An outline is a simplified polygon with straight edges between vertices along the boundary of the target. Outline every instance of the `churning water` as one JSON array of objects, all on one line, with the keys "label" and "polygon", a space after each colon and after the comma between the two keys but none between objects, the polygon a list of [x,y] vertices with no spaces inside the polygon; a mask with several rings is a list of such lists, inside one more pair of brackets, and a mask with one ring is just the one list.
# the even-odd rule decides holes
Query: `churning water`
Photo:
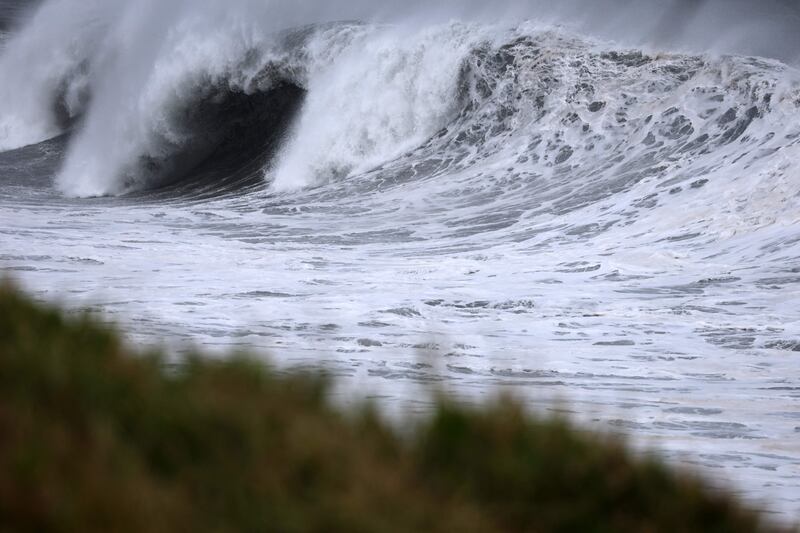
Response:
[{"label": "churning water", "polygon": [[790,2],[643,2],[565,2],[547,10],[542,2],[508,2],[494,14],[466,2],[441,3],[436,9],[351,2],[49,0],[35,7],[0,1],[0,231],[0,268],[38,297],[98,311],[122,325],[134,342],[189,341],[215,351],[243,347],[269,352],[280,365],[320,366],[341,377],[343,388],[373,395],[385,406],[426,409],[420,384],[433,384],[475,402],[505,387],[539,407],[563,410],[598,428],[624,432],[645,449],[654,448],[677,464],[690,464],[790,522],[800,515],[800,83],[796,11]]}]

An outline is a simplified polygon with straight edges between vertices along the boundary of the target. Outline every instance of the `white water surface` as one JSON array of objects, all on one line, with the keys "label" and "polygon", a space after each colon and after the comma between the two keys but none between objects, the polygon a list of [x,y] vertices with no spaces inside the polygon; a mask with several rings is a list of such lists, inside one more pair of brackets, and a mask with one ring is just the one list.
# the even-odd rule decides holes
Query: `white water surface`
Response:
[{"label": "white water surface", "polygon": [[[0,58],[0,268],[38,298],[101,313],[138,344],[199,345],[220,355],[237,348],[268,354],[277,365],[325,368],[339,379],[339,398],[371,396],[391,412],[426,412],[433,386],[473,403],[508,389],[537,409],[562,411],[593,428],[627,433],[635,445],[696,469],[786,523],[800,516],[800,75],[790,59],[792,43],[777,47],[758,41],[773,57],[743,56],[747,46],[720,32],[712,54],[652,43],[635,46],[635,34],[611,42],[616,27],[609,18],[587,37],[587,21],[561,25],[575,11],[531,17],[510,2],[504,20],[482,21],[473,7],[463,5],[463,20],[431,13],[426,25],[391,20],[301,26],[302,9],[270,18],[257,1],[226,10],[209,1],[187,15],[185,3],[140,2],[136,11],[111,3],[84,4],[85,12],[69,12],[70,0],[52,0],[6,42]],[[299,94],[298,110],[277,132],[230,128],[201,110],[236,109],[238,124],[283,100],[258,99],[289,87]],[[225,157],[197,158],[225,137]],[[72,43],[48,57],[49,39]],[[262,138],[271,139],[263,155],[249,159]],[[686,43],[706,46],[685,24]],[[352,5],[353,15],[369,13],[368,5]],[[663,27],[665,8],[654,27]]]}]

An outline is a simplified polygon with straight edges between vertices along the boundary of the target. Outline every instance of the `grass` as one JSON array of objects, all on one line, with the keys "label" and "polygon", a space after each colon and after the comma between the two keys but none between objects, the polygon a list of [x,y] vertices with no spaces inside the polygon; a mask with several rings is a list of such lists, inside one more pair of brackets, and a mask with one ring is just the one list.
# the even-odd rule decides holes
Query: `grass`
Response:
[{"label": "grass", "polygon": [[501,399],[481,408],[467,408],[441,399],[429,417],[401,433],[367,404],[349,409],[334,408],[327,398],[328,381],[316,375],[279,373],[246,357],[234,356],[221,361],[191,355],[178,369],[166,367],[164,353],[134,353],[124,346],[118,334],[87,316],[68,317],[58,310],[34,304],[11,287],[0,287],[0,533],[36,531],[131,532],[290,532],[519,531],[542,532],[743,532],[774,531],[760,516],[690,476],[673,472],[654,459],[633,458],[619,439],[576,430],[566,420],[536,418],[511,399]]}]

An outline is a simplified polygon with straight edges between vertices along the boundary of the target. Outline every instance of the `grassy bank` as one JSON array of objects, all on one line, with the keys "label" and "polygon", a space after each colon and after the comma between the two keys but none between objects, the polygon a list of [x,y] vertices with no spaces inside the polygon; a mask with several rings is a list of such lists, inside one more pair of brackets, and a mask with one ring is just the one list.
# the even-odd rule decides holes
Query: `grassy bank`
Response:
[{"label": "grassy bank", "polygon": [[618,440],[574,430],[566,421],[537,419],[508,399],[474,410],[442,401],[428,419],[402,435],[367,406],[344,411],[328,404],[324,379],[306,375],[280,375],[249,359],[234,357],[222,362],[194,356],[178,369],[166,370],[162,354],[134,354],[123,346],[117,334],[87,317],[69,318],[57,310],[35,305],[9,287],[0,288],[0,532],[25,531],[253,531],[301,532],[306,531],[390,532],[411,531],[741,532],[772,531],[730,498],[707,489],[701,482],[670,471],[656,461],[633,458]]}]

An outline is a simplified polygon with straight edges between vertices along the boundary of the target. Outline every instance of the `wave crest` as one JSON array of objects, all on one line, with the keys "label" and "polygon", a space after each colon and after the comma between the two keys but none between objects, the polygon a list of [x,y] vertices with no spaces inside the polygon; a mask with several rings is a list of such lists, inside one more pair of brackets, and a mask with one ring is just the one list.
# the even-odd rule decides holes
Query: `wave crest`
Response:
[{"label": "wave crest", "polygon": [[[776,60],[673,54],[624,49],[528,22],[514,28],[488,24],[451,23],[425,26],[349,23],[307,24],[288,30],[280,26],[292,20],[275,5],[258,8],[244,0],[233,10],[212,2],[193,10],[185,0],[166,6],[155,0],[141,0],[132,8],[120,0],[90,0],[76,13],[74,0],[50,0],[3,52],[0,71],[29,72],[22,64],[42,65],[25,79],[14,79],[0,88],[0,149],[17,147],[74,129],[57,184],[64,193],[80,196],[119,194],[168,185],[184,179],[223,179],[223,171],[252,180],[262,178],[276,191],[347,179],[396,183],[458,172],[491,198],[523,186],[535,196],[527,200],[544,210],[563,213],[650,179],[675,185],[741,160],[746,161],[795,146],[799,118],[797,72]],[[62,45],[53,57],[40,41],[43,35]]]}]

